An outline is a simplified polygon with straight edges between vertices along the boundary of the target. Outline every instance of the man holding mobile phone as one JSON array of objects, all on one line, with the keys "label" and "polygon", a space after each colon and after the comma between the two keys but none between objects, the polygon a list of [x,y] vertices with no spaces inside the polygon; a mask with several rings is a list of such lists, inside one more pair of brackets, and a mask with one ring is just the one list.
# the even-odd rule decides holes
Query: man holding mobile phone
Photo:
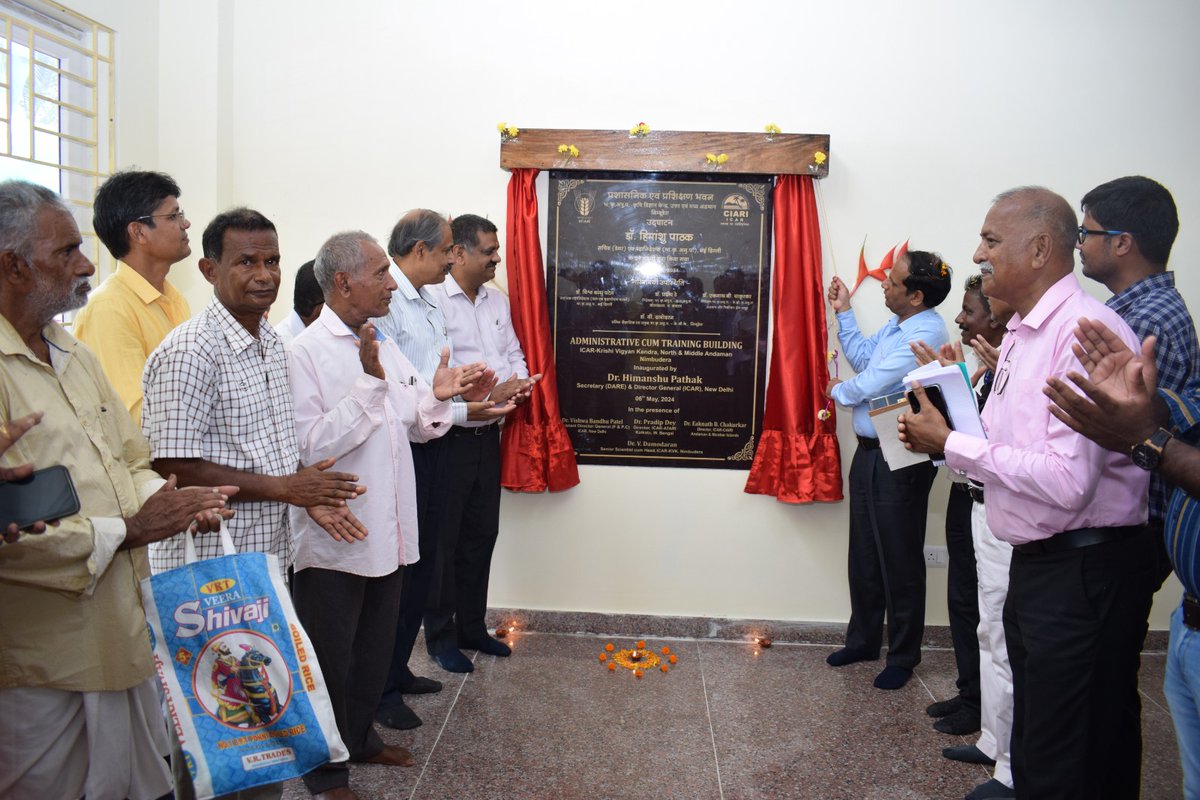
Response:
[{"label": "man holding mobile phone", "polygon": [[95,268],[79,249],[83,241],[68,207],[50,190],[22,181],[0,182],[0,419],[17,420],[44,411],[37,427],[14,438],[10,429],[0,467],[22,472],[27,464],[66,466],[78,487],[81,510],[40,533],[0,547],[0,607],[20,610],[5,616],[0,643],[0,798],[117,797],[152,800],[172,787],[163,757],[169,751],[138,582],[149,574],[145,546],[194,525],[201,533],[215,530],[230,515],[225,502],[238,490],[232,486],[177,488],[174,475],[164,482],[150,467],[148,446],[92,353],[53,319],[84,304]]}]

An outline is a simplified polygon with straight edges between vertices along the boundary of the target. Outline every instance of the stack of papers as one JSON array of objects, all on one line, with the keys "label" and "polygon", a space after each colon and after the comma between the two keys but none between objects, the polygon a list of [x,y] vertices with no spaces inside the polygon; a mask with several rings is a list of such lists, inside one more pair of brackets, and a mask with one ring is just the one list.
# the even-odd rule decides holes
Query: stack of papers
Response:
[{"label": "stack of papers", "polygon": [[936,362],[931,362],[908,373],[903,380],[906,390],[910,390],[914,381],[919,383],[924,387],[936,386],[940,388],[948,410],[950,427],[955,431],[982,438],[986,437],[980,417],[976,396],[970,382],[966,364],[961,362],[944,367]]}]

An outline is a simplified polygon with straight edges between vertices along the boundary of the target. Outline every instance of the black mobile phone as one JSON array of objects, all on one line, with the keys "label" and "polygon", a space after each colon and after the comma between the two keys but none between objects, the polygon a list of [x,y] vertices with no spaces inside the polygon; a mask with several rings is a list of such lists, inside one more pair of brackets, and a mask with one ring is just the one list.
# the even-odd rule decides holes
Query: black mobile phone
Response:
[{"label": "black mobile phone", "polygon": [[[926,396],[932,405],[940,412],[950,429],[954,429],[943,394],[939,386],[931,385],[924,388]],[[920,413],[921,409],[920,401],[912,390],[907,393],[908,402],[914,413]]]},{"label": "black mobile phone", "polygon": [[49,521],[73,515],[80,511],[80,502],[67,467],[59,465],[35,471],[25,479],[0,483],[0,531],[15,521],[19,529],[24,529],[39,521]]}]

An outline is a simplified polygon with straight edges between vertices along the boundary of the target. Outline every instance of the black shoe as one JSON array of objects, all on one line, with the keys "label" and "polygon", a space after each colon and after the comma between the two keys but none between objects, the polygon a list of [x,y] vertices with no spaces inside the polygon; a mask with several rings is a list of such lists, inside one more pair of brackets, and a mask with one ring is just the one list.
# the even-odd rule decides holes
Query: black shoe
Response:
[{"label": "black shoe", "polygon": [[830,654],[826,660],[829,665],[836,667],[847,665],[863,661],[871,661],[878,660],[879,656],[878,651],[873,652],[856,650],[849,648],[843,648]]},{"label": "black shoe", "polygon": [[407,680],[401,683],[399,687],[400,694],[427,694],[440,692],[444,685],[439,681],[425,677],[412,676]]},{"label": "black shoe", "polygon": [[996,762],[985,754],[975,745],[960,745],[944,748],[942,754],[945,758],[966,763],[994,766]]},{"label": "black shoe", "polygon": [[981,727],[980,712],[967,708],[960,708],[959,710],[939,720],[933,724],[934,730],[942,733],[954,735],[966,735],[979,731]]},{"label": "black shoe", "polygon": [[475,650],[487,654],[500,657],[507,657],[511,655],[511,648],[507,645],[484,633],[483,638],[479,639],[461,642],[460,646],[464,649]]},{"label": "black shoe", "polygon": [[460,651],[456,649],[452,649],[441,653],[432,655],[434,659],[444,670],[455,673],[471,673],[474,669],[474,664]]},{"label": "black shoe", "polygon": [[375,714],[375,721],[386,727],[399,730],[407,730],[421,726],[422,722],[418,715],[414,712],[401,701],[383,708],[378,709]]},{"label": "black shoe", "polygon": [[927,715],[934,718],[940,718],[948,716],[958,711],[963,706],[963,698],[959,695],[946,700],[935,702],[926,707],[926,711]]},{"label": "black shoe", "polygon": [[897,690],[903,687],[910,679],[913,673],[911,669],[895,665],[887,665],[876,677],[873,684],[876,688],[888,690]]},{"label": "black shoe", "polygon": [[999,798],[1016,798],[1016,794],[1014,789],[1008,787],[998,780],[993,778],[978,786],[965,796],[964,800],[993,800]]}]

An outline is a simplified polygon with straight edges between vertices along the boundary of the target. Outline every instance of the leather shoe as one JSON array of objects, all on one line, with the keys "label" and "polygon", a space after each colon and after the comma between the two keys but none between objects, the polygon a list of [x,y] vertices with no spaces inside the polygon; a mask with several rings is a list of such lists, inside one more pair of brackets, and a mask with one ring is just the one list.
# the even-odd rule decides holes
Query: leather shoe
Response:
[{"label": "leather shoe", "polygon": [[386,708],[378,708],[375,714],[375,721],[386,727],[398,730],[407,730],[421,726],[422,722],[418,715],[409,708],[403,701],[389,703]]},{"label": "leather shoe", "polygon": [[455,673],[471,673],[474,669],[474,664],[460,651],[456,649],[452,649],[445,652],[432,655],[434,659],[444,670]]},{"label": "leather shoe", "polygon": [[402,694],[423,694],[436,693],[441,691],[443,687],[442,682],[426,677],[413,676],[408,680],[401,683],[399,690]]},{"label": "leather shoe", "polygon": [[385,745],[383,750],[371,757],[359,760],[360,763],[367,763],[391,766],[406,767],[411,767],[415,765],[415,759],[413,755],[408,749],[393,745]]},{"label": "leather shoe", "polygon": [[960,745],[944,748],[942,754],[945,758],[966,763],[986,765],[987,766],[993,766],[996,762],[985,754],[974,744],[968,745]]},{"label": "leather shoe", "polygon": [[511,648],[504,643],[497,640],[489,635],[485,634],[481,639],[466,641],[460,644],[465,649],[475,650],[487,654],[500,657],[507,657],[511,655]]},{"label": "leather shoe", "polygon": [[359,800],[359,796],[352,790],[348,787],[338,787],[317,794],[313,796],[314,800]]},{"label": "leather shoe", "polygon": [[948,716],[958,711],[963,706],[963,701],[960,694],[946,700],[935,702],[926,707],[926,711],[927,715],[934,718],[940,718]]},{"label": "leather shoe", "polygon": [[954,735],[966,735],[979,731],[981,727],[980,713],[972,709],[960,708],[959,710],[938,720],[933,725],[934,730],[942,733]]},{"label": "leather shoe", "polygon": [[1015,789],[1009,787],[998,780],[993,778],[978,786],[965,796],[964,800],[994,800],[1000,798],[1016,798]]}]

